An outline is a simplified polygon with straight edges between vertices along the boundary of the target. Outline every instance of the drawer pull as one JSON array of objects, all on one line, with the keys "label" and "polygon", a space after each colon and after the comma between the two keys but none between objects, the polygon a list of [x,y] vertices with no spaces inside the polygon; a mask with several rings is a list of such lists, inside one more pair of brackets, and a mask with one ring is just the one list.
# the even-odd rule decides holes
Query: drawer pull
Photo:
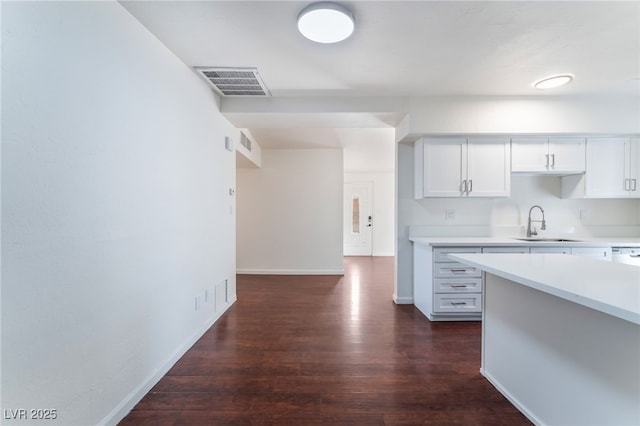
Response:
[{"label": "drawer pull", "polygon": [[468,303],[464,302],[451,302],[451,305],[465,305]]},{"label": "drawer pull", "polygon": [[452,284],[451,287],[456,288],[465,288],[468,286],[465,284]]},{"label": "drawer pull", "polygon": [[468,271],[465,269],[452,269],[449,271],[456,273],[463,273]]}]

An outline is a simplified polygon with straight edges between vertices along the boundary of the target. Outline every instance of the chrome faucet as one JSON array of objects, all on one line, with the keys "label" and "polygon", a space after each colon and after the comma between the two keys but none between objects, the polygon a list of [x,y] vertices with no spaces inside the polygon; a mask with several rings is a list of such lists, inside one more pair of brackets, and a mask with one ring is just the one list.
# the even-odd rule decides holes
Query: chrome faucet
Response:
[{"label": "chrome faucet", "polygon": [[[539,205],[535,205],[530,208],[528,219],[527,234],[528,238],[532,236],[538,235],[537,230],[536,232],[535,226],[532,230],[532,222],[541,222],[541,230],[545,230],[546,228],[546,224],[544,214],[544,210]],[[531,217],[533,209],[537,207],[541,212],[542,214],[542,220],[532,220]]]}]

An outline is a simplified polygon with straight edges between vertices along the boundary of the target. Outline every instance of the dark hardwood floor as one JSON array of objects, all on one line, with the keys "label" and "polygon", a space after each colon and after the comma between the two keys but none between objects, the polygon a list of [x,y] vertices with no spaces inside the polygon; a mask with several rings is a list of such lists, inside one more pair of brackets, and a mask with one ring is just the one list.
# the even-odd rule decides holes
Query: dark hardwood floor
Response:
[{"label": "dark hardwood floor", "polygon": [[393,258],[345,257],[345,276],[261,276],[239,275],[237,279],[238,301],[177,363],[119,425],[510,425],[530,425],[527,419],[479,374],[481,338],[479,322],[431,323],[411,305],[395,305],[392,300],[393,286]]}]

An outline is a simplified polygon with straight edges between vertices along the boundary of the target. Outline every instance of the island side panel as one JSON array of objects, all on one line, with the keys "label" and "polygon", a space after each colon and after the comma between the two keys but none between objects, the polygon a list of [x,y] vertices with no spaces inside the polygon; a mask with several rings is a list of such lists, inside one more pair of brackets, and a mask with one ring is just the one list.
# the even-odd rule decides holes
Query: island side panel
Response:
[{"label": "island side panel", "polygon": [[426,316],[432,320],[433,302],[433,252],[432,247],[427,245],[414,243],[413,251],[414,259],[413,264],[414,268],[413,281],[413,293],[414,305]]},{"label": "island side panel", "polygon": [[553,424],[574,425],[593,424],[639,425],[640,419],[640,326],[525,286],[486,272],[483,329],[482,374],[515,405],[536,424]]}]

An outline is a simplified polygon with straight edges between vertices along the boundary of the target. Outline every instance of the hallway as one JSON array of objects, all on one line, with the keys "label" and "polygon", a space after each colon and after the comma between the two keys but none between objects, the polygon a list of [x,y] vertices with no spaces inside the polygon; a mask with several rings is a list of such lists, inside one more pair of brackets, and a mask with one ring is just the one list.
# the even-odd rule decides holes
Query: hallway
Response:
[{"label": "hallway", "polygon": [[395,305],[392,300],[394,263],[392,257],[346,257],[344,276],[273,276],[239,275],[237,281],[238,302],[190,349],[120,424],[125,425],[356,425],[529,425],[528,421],[480,375],[480,323],[431,323],[411,305]]}]

